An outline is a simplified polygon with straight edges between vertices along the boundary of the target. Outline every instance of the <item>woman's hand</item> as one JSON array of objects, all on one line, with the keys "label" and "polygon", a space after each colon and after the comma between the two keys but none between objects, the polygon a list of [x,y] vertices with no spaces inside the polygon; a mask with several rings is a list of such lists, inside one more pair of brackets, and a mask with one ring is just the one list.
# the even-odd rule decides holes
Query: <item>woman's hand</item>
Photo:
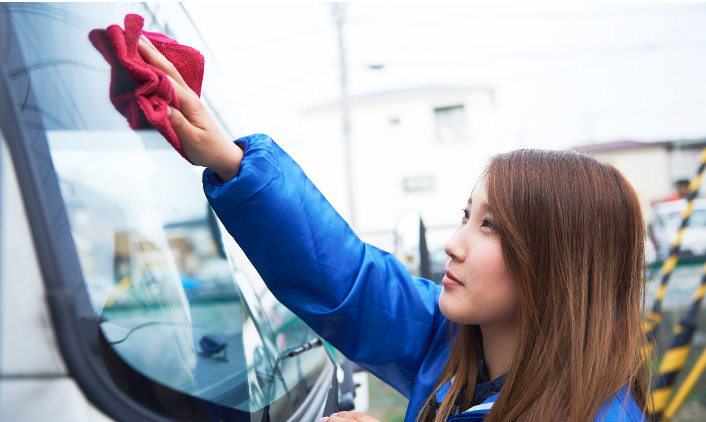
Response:
[{"label": "woman's hand", "polygon": [[194,164],[209,167],[224,181],[232,179],[237,173],[244,152],[233,143],[212,117],[203,104],[197,94],[190,89],[172,63],[162,55],[143,34],[139,39],[138,46],[139,52],[145,61],[163,71],[170,80],[176,92],[180,105],[181,111],[171,108],[167,118],[182,144],[185,153]]},{"label": "woman's hand", "polygon": [[325,417],[321,419],[321,422],[379,422],[378,420],[366,414],[359,412],[349,412],[345,411],[332,414],[330,417]]}]

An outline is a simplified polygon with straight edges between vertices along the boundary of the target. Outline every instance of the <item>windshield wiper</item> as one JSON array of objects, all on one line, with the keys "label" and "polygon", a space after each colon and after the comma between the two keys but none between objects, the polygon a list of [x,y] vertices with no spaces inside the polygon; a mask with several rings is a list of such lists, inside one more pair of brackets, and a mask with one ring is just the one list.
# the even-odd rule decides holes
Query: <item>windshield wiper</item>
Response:
[{"label": "windshield wiper", "polygon": [[[353,368],[355,364],[346,358],[341,364],[344,374],[344,379],[342,385],[339,385],[337,373],[338,365],[329,355],[333,364],[333,371],[332,382],[324,409],[324,415],[330,414],[342,410],[354,410],[355,385],[353,381]],[[324,344],[323,340],[319,336],[317,338],[296,348],[280,353],[277,360],[278,362],[283,359],[293,357]],[[338,398],[341,393],[342,397]]]},{"label": "windshield wiper", "polygon": [[288,351],[282,352],[277,356],[277,362],[285,358],[290,358],[298,355],[312,349],[323,345],[323,341],[317,337],[317,338],[299,346]]},{"label": "windshield wiper", "polygon": [[[307,351],[324,345],[323,340],[319,337],[292,349],[279,353],[272,368],[276,368],[282,360],[297,356]],[[263,414],[261,422],[270,422],[270,417],[269,412],[270,404],[268,403],[263,410]],[[334,378],[336,386],[336,396],[338,392],[338,385],[336,375],[336,367],[334,362]],[[283,384],[284,382],[281,371],[279,374]]]}]

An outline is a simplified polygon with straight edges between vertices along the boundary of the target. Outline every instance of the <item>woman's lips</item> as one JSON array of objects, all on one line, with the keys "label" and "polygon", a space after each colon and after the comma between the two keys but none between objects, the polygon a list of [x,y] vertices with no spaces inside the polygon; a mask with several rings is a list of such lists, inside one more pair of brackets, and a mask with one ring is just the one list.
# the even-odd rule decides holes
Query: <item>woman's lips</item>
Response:
[{"label": "woman's lips", "polygon": [[449,287],[456,286],[462,286],[463,284],[456,279],[448,270],[445,270],[445,275],[442,280],[442,285],[445,286]]}]

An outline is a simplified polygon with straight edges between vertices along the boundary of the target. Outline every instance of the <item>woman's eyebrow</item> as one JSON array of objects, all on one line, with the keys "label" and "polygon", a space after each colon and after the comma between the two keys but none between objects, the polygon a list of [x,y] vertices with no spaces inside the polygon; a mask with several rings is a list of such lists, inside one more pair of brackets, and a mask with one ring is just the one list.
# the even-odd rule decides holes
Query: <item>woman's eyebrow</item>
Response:
[{"label": "woman's eyebrow", "polygon": [[[490,212],[490,207],[488,203],[486,202],[482,202],[480,205],[480,206],[484,211],[489,212]],[[472,199],[470,196],[467,202],[468,208],[470,208],[472,204]]]}]

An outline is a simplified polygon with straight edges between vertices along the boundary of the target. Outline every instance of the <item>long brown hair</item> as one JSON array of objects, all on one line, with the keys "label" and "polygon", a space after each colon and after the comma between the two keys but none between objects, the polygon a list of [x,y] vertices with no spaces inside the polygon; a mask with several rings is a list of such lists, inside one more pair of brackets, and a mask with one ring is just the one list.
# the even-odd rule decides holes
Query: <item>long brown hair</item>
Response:
[{"label": "long brown hair", "polygon": [[[644,225],[639,202],[635,191],[618,170],[589,156],[572,152],[532,150],[520,150],[495,156],[489,163],[483,176],[494,225],[500,236],[505,262],[515,281],[520,299],[519,319],[520,333],[517,351],[504,385],[487,418],[487,422],[510,421],[588,421],[593,419],[604,402],[626,385],[639,406],[645,409],[648,390],[648,376],[642,351],[645,342],[640,315],[644,305]],[[461,389],[465,385],[463,404],[469,408],[477,376],[477,357],[480,352],[479,327],[455,325],[450,357],[437,382],[436,388],[453,378],[452,386],[435,418],[433,409],[426,405],[419,416],[418,421],[445,421]]]}]

